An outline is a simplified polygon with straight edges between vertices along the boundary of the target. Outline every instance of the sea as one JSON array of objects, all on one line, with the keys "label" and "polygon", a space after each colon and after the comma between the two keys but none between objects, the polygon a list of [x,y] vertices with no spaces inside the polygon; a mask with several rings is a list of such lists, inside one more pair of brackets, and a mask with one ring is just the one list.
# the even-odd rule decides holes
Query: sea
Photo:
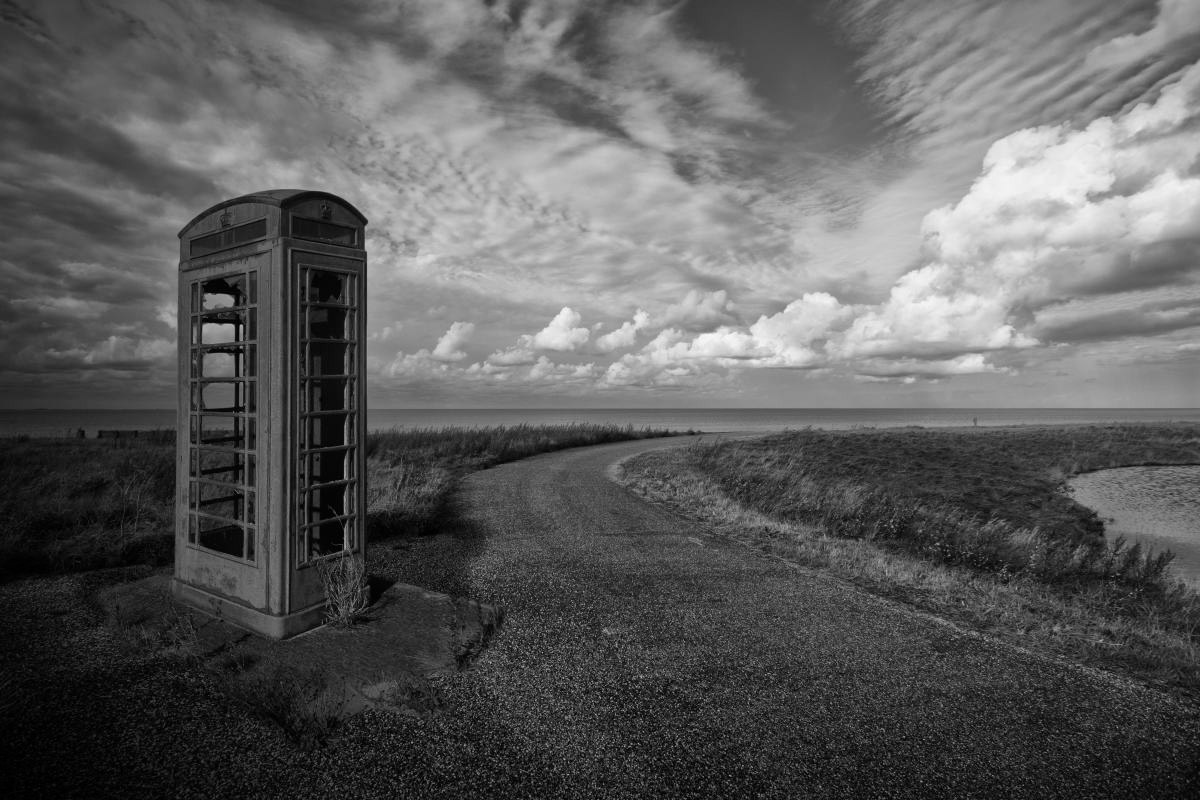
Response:
[{"label": "sea", "polygon": [[[369,430],[587,423],[706,432],[762,433],[809,428],[831,430],[859,428],[993,426],[1052,424],[1183,421],[1200,422],[1200,408],[847,408],[766,408],[658,409],[636,408],[598,409],[422,409],[369,409],[367,417]],[[87,438],[94,438],[99,430],[151,430],[175,427],[174,409],[33,409],[29,410],[0,410],[0,436],[75,437],[81,429]]]}]

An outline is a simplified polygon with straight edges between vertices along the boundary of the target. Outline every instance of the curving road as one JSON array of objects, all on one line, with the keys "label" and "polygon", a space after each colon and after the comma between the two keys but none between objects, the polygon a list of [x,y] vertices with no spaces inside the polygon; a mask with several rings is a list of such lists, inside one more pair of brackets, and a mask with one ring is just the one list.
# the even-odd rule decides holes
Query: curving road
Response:
[{"label": "curving road", "polygon": [[588,796],[925,797],[1200,797],[1200,710],[1162,693],[1108,675],[1055,662],[957,631],[813,570],[797,568],[715,537],[631,495],[609,479],[606,471],[624,456],[680,442],[662,439],[566,451],[486,470],[467,479],[456,501],[461,527],[425,564],[427,586],[499,600],[508,612],[505,627],[475,666],[442,688],[447,711],[433,720],[416,760],[441,766],[423,777],[428,793]]}]

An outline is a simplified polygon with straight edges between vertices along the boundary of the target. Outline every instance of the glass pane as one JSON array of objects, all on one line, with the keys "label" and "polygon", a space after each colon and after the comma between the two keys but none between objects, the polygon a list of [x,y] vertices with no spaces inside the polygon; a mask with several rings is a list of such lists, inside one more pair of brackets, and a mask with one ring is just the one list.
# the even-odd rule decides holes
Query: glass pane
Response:
[{"label": "glass pane", "polygon": [[195,545],[199,526],[198,520],[195,514],[189,514],[188,527],[188,542]]},{"label": "glass pane", "polygon": [[257,303],[257,271],[252,271],[248,273],[247,287],[248,289],[248,302],[252,305]]}]

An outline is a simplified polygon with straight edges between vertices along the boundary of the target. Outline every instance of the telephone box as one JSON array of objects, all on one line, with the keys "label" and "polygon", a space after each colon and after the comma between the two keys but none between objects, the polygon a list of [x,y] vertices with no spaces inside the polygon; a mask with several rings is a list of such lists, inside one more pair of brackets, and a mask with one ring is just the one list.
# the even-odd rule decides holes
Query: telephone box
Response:
[{"label": "telephone box", "polygon": [[321,191],[271,190],[226,200],[199,214],[179,232],[177,489],[174,593],[180,599],[241,626],[277,639],[291,636],[322,623],[326,598],[318,567],[322,560],[365,557],[365,217],[346,200]]}]

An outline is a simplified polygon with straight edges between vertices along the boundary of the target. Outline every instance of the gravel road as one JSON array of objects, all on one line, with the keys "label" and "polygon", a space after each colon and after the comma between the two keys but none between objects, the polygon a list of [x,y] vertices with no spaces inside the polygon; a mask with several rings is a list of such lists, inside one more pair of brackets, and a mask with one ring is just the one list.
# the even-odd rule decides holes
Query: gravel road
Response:
[{"label": "gravel road", "polygon": [[[958,631],[812,570],[801,569],[715,537],[625,492],[606,476],[618,458],[679,442],[656,440],[564,451],[494,468],[468,477],[456,499],[455,530],[414,542],[385,544],[372,554],[373,564],[429,589],[500,602],[507,612],[504,628],[470,669],[435,680],[442,711],[419,718],[369,711],[353,719],[327,747],[309,754],[291,749],[272,725],[223,708],[206,685],[157,662],[123,669],[87,624],[62,611],[52,618],[59,637],[76,637],[67,659],[26,627],[24,646],[40,654],[77,706],[40,716],[24,714],[0,754],[27,758],[11,795],[29,793],[36,777],[45,796],[184,796],[489,797],[1139,797],[1200,797],[1200,708],[1122,679],[1037,657]],[[105,681],[102,693],[79,690],[89,675]],[[26,658],[17,683],[37,690]],[[11,605],[32,591],[26,583],[3,598]],[[99,653],[75,667],[80,646]]]}]

